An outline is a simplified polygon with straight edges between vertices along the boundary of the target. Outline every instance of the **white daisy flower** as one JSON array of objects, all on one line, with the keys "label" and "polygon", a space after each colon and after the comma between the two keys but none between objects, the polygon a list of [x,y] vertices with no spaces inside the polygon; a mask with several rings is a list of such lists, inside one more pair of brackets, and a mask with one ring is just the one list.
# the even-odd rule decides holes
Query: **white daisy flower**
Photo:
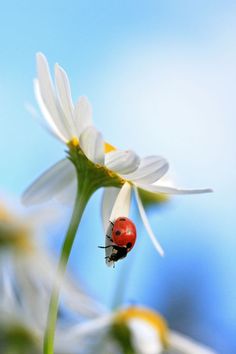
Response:
[{"label": "white daisy flower", "polygon": [[128,326],[132,334],[132,339],[133,345],[137,354],[156,354],[160,353],[173,354],[217,354],[210,349],[196,342],[191,339],[176,332],[168,329],[167,324],[163,317],[159,314],[148,308],[138,306],[134,306],[123,310],[118,313],[116,321],[119,323],[125,322]]},{"label": "white daisy flower", "polygon": [[[96,353],[126,353],[126,352],[138,354],[217,354],[214,350],[191,339],[191,338],[169,329],[163,317],[159,314],[148,308],[137,306],[132,306],[109,314],[103,315],[99,318],[75,325],[67,333],[67,337],[71,343],[80,340],[82,344],[87,342],[87,346],[93,347],[88,353],[94,353],[93,349],[96,345]],[[100,345],[96,342],[92,342],[94,338],[100,338]]]},{"label": "white daisy flower", "polygon": [[[140,214],[147,232],[154,246],[162,256],[164,252],[155,237],[149,223],[139,194],[142,190],[157,194],[194,194],[211,192],[211,189],[184,189],[164,184],[162,179],[168,170],[169,165],[166,159],[160,156],[148,156],[142,159],[132,151],[121,151],[116,149],[110,144],[104,142],[102,136],[93,125],[91,105],[86,97],[80,97],[74,106],[72,101],[69,81],[66,72],[56,63],[55,68],[55,88],[52,81],[47,61],[43,54],[37,53],[37,66],[38,78],[34,80],[35,93],[39,106],[51,132],[60,140],[69,147],[69,158],[62,160],[53,166],[34,182],[25,192],[22,199],[25,206],[47,201],[56,196],[64,200],[74,200],[76,193],[76,174],[83,178],[81,169],[88,170],[91,176],[85,175],[90,178],[94,189],[105,186],[102,207],[104,228],[106,235],[110,220],[112,222],[119,216],[129,216],[131,188],[134,192]],[[111,249],[107,249],[107,256],[111,254]],[[71,159],[76,168],[68,160]],[[110,244],[107,239],[106,245]]]}]

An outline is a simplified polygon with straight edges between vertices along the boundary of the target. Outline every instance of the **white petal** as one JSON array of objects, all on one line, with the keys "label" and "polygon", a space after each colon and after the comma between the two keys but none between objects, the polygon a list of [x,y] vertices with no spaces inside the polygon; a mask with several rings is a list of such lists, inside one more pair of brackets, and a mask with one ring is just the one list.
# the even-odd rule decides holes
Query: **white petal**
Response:
[{"label": "white petal", "polygon": [[109,220],[113,222],[119,217],[124,216],[124,217],[128,217],[129,216],[131,197],[131,186],[127,181],[122,187],[120,190],[112,209],[112,211]]},{"label": "white petal", "polygon": [[109,221],[111,214],[111,212],[118,194],[120,190],[119,188],[111,187],[107,188],[104,188],[102,199],[102,217],[104,229],[105,233],[106,232],[109,225]]},{"label": "white petal", "polygon": [[60,131],[58,126],[56,125],[55,121],[52,117],[47,108],[42,98],[38,80],[36,78],[34,81],[34,91],[36,99],[40,108],[41,112],[43,116],[46,120],[49,126],[50,130],[55,136],[65,143],[66,143],[68,139],[66,137],[63,132]]},{"label": "white petal", "polygon": [[69,330],[66,331],[65,336],[65,340],[68,339],[72,340],[72,342],[75,338],[77,342],[79,338],[80,340],[85,336],[92,335],[96,335],[101,329],[106,328],[111,325],[114,319],[114,315],[113,313],[109,313],[100,316],[91,320],[87,321],[83,323],[72,326]]},{"label": "white petal", "polygon": [[138,155],[135,152],[131,151],[120,151],[116,150],[108,153],[105,156],[105,164],[109,169],[117,172],[121,174],[127,174],[137,170],[138,167],[140,163],[140,159]]},{"label": "white petal", "polygon": [[74,109],[72,100],[69,80],[66,73],[63,68],[61,68],[57,63],[55,66],[55,79],[58,96],[60,104],[65,116],[66,120],[67,120],[68,128],[70,131],[71,136],[77,136],[73,118],[73,111]]},{"label": "white petal", "polygon": [[49,113],[58,129],[68,141],[71,139],[71,134],[67,127],[64,114],[60,108],[55,95],[48,65],[47,61],[45,57],[42,53],[37,53],[36,60],[37,58],[37,67],[39,86],[41,94],[42,99]]},{"label": "white petal", "polygon": [[84,130],[80,137],[80,145],[84,153],[87,157],[89,159],[95,163],[104,164],[104,142],[101,133],[97,131],[95,127],[94,126],[90,126]]},{"label": "white petal", "polygon": [[[13,307],[14,305],[15,300],[15,296],[13,286],[12,281],[9,275],[9,268],[8,270],[5,264],[5,268],[3,264],[1,264],[0,271],[0,283],[1,303],[0,308],[5,309],[9,309]],[[3,259],[4,261],[4,256]]]},{"label": "white petal", "polygon": [[[42,100],[38,82],[35,78],[34,83],[34,88],[35,96],[38,95],[40,96],[37,100],[41,99],[43,107],[42,107],[41,111],[45,109],[46,111],[44,115],[44,118],[43,116],[31,102],[25,102],[24,106],[27,111],[31,116],[33,118],[37,121],[38,124],[50,134],[54,137],[58,139],[58,138],[64,142],[66,142],[66,139],[61,136],[57,131],[55,124],[49,114]],[[45,115],[49,115],[49,120],[52,120],[53,126],[50,125],[50,122],[48,122],[48,118],[45,117]],[[37,94],[36,90],[37,91],[39,92]]]},{"label": "white petal", "polygon": [[161,246],[157,240],[152,230],[150,225],[145,211],[141,200],[139,196],[138,191],[136,187],[134,187],[135,194],[138,206],[139,212],[145,227],[150,238],[154,246],[160,255],[163,256],[164,254],[164,252]]},{"label": "white petal", "polygon": [[143,158],[140,163],[139,167],[136,171],[131,174],[126,175],[125,178],[134,181],[138,183],[152,183],[156,181],[162,177],[168,170],[169,166],[167,160],[159,156],[149,156],[144,158]]},{"label": "white petal", "polygon": [[73,206],[75,201],[77,190],[77,181],[75,177],[74,180],[67,186],[65,186],[65,188],[61,190],[61,192],[56,195],[56,198],[61,204],[69,206]]},{"label": "white petal", "polygon": [[[112,244],[111,240],[107,237],[108,236],[106,235],[111,236],[112,230],[112,224],[111,222],[114,222],[117,218],[122,216],[127,217],[129,216],[131,197],[131,187],[130,185],[127,181],[121,188],[113,206],[112,211],[109,218],[110,224],[109,222],[108,227],[106,231],[105,240],[105,246],[111,246]],[[108,247],[105,251],[105,255],[106,257],[110,257],[112,252],[112,247]],[[106,259],[106,263],[108,266],[112,266],[114,262],[110,262]]]},{"label": "white petal", "polygon": [[142,189],[155,193],[174,194],[180,194],[178,195],[185,194],[199,194],[213,192],[213,190],[209,188],[203,189],[186,189],[178,188],[170,186],[158,185],[149,185],[140,183],[136,183],[137,186]]},{"label": "white petal", "polygon": [[113,250],[111,246],[113,245],[113,242],[111,240],[113,225],[110,221],[108,224],[108,225],[107,229],[105,233],[105,247],[106,245],[105,252],[105,256],[106,261],[105,261],[107,266],[110,267],[114,265],[114,263],[113,261],[109,261],[109,257],[111,256]]},{"label": "white petal", "polygon": [[176,350],[181,354],[217,354],[216,352],[204,345],[200,344],[193,340],[188,337],[173,331],[170,331],[169,336],[170,349]]},{"label": "white petal", "polygon": [[27,206],[36,204],[48,201],[58,193],[60,193],[63,189],[67,187],[73,182],[76,177],[75,169],[72,163],[67,159],[63,159],[54,165],[41,175],[32,185],[27,188],[22,197],[22,203]]},{"label": "white petal", "polygon": [[[49,290],[46,286],[45,282],[46,278],[51,271],[51,268],[44,273],[42,273],[42,269],[39,267],[39,256],[37,252],[35,252],[34,256],[31,257],[31,264],[28,259],[16,259],[15,274],[17,281],[17,288],[19,288],[21,306],[22,308],[22,313],[24,313],[24,318],[30,320],[34,323],[30,324],[35,328],[34,329],[38,330],[44,327],[46,320],[45,310],[48,306]],[[43,266],[45,264],[41,263]],[[40,261],[42,261],[41,257]],[[51,279],[52,282],[52,276]]]},{"label": "white petal", "polygon": [[134,346],[135,352],[139,353],[140,354],[159,354],[163,353],[163,346],[161,342],[160,337],[157,332],[157,329],[152,325],[146,321],[140,318],[132,318],[128,320],[128,325],[131,331],[132,335],[132,341]]},{"label": "white petal", "polygon": [[78,137],[80,137],[80,134],[88,127],[93,125],[92,116],[92,109],[91,105],[88,100],[86,96],[80,96],[75,106],[74,113],[74,120]]}]

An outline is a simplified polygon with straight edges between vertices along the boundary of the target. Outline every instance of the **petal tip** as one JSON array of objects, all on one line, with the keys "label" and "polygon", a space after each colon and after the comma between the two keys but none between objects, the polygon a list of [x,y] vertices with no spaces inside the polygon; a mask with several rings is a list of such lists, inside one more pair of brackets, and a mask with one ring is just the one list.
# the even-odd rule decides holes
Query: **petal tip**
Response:
[{"label": "petal tip", "polygon": [[60,66],[59,63],[56,62],[54,66],[55,70],[56,71],[60,70]]},{"label": "petal tip", "polygon": [[56,62],[54,66],[55,73],[62,74],[60,73],[65,74],[66,74],[65,70],[61,67],[59,63]]},{"label": "petal tip", "polygon": [[204,193],[212,193],[215,191],[211,188],[204,188],[206,189],[201,189],[199,190],[199,194]]},{"label": "petal tip", "polygon": [[37,52],[36,54],[36,58],[37,62],[47,62],[46,56],[41,52]]},{"label": "petal tip", "polygon": [[83,105],[89,107],[91,110],[91,104],[87,96],[85,95],[81,95],[83,96],[79,96],[78,101],[80,105]]}]

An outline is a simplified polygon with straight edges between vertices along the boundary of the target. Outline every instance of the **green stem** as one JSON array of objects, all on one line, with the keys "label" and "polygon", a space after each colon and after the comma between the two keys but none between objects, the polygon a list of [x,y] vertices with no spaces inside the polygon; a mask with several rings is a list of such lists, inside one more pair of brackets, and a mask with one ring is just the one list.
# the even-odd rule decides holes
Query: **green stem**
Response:
[{"label": "green stem", "polygon": [[[59,278],[64,275],[73,244],[80,221],[88,201],[94,190],[89,181],[84,178],[78,183],[76,199],[75,202],[72,216],[68,230],[62,247],[58,268],[58,272]],[[54,354],[54,341],[57,318],[59,302],[60,289],[56,281],[53,288],[50,300],[47,322],[44,338],[44,354]]]}]

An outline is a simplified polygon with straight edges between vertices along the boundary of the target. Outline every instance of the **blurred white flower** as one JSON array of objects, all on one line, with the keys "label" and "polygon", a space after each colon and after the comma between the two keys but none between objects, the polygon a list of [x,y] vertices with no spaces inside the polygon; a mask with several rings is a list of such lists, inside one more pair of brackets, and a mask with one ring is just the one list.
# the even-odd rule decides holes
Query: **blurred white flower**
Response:
[{"label": "blurred white flower", "polygon": [[[66,72],[56,63],[55,68],[55,89],[53,85],[47,61],[43,54],[37,53],[37,66],[38,78],[34,80],[35,93],[39,106],[51,132],[69,148],[69,158],[74,165],[67,159],[62,160],[48,170],[31,185],[25,192],[22,199],[25,205],[35,204],[49,200],[55,196],[63,200],[74,200],[76,192],[76,173],[81,178],[82,171],[89,170],[89,178],[93,180],[94,188],[105,187],[103,198],[103,220],[106,233],[109,226],[109,221],[114,221],[115,216],[128,216],[130,203],[131,190],[133,188],[141,218],[148,234],[158,252],[163,256],[163,250],[154,235],[149,223],[138,190],[143,190],[157,194],[161,193],[168,194],[191,194],[211,192],[211,189],[181,189],[165,184],[162,179],[168,170],[169,164],[165,158],[158,156],[148,156],[142,159],[132,151],[122,151],[118,150],[108,143],[104,142],[101,133],[97,131],[93,124],[92,117],[92,109],[86,97],[80,97],[74,106],[72,101],[69,81]],[[88,178],[88,174],[84,173],[83,178]],[[107,249],[108,256],[111,250]],[[83,159],[84,154],[88,160]],[[109,245],[107,239],[105,244]],[[79,163],[83,160],[83,164]]]},{"label": "blurred white flower", "polygon": [[[25,286],[24,290],[19,287],[19,283],[13,282],[7,271],[1,267],[0,272],[0,344],[1,352],[18,354],[38,354],[42,353],[44,331],[45,329],[45,318],[48,308],[48,301],[50,294],[49,289],[44,287],[37,279],[28,279],[26,275],[22,274]],[[65,314],[67,313],[65,307],[62,314],[58,317],[55,341],[55,354],[68,354],[85,353],[85,345],[89,346],[93,343],[89,343],[80,336],[73,334],[75,325],[74,321],[77,325],[92,319],[92,321],[99,319],[100,323],[104,323],[104,316],[100,306],[87,295],[77,288],[73,295],[68,297],[69,301],[76,301],[77,312],[76,320],[70,321]]]},{"label": "blurred white flower", "polygon": [[46,212],[27,215],[13,212],[1,202],[0,207],[0,326],[0,344],[1,352],[21,354],[42,354],[43,337],[45,331],[49,302],[53,284],[60,285],[62,292],[61,311],[58,316],[56,342],[56,354],[69,354],[78,353],[78,342],[72,346],[67,340],[67,328],[71,327],[70,321],[78,323],[84,320],[94,319],[104,313],[104,307],[91,298],[67,275],[62,278],[56,271],[56,265],[52,257],[40,244],[40,240],[38,236],[43,237],[42,223],[55,221],[55,215],[50,216],[50,209]]},{"label": "blurred white flower", "polygon": [[133,343],[136,354],[156,354],[166,352],[164,353],[181,354],[217,354],[209,348],[208,348],[179,333],[169,330],[163,317],[159,314],[150,309],[144,307],[135,306],[122,310],[118,315],[118,321],[125,321],[131,330]]},{"label": "blurred white flower", "polygon": [[[68,331],[67,336],[71,342],[80,341],[91,347],[89,353],[108,353],[119,354],[123,353],[146,354],[217,354],[215,351],[195,341],[188,337],[169,329],[163,317],[159,314],[148,308],[137,306],[133,306],[118,310],[116,312],[104,315],[99,318],[76,325]],[[98,340],[94,343],[93,341],[94,337]],[[94,351],[94,345],[96,349]]]}]

